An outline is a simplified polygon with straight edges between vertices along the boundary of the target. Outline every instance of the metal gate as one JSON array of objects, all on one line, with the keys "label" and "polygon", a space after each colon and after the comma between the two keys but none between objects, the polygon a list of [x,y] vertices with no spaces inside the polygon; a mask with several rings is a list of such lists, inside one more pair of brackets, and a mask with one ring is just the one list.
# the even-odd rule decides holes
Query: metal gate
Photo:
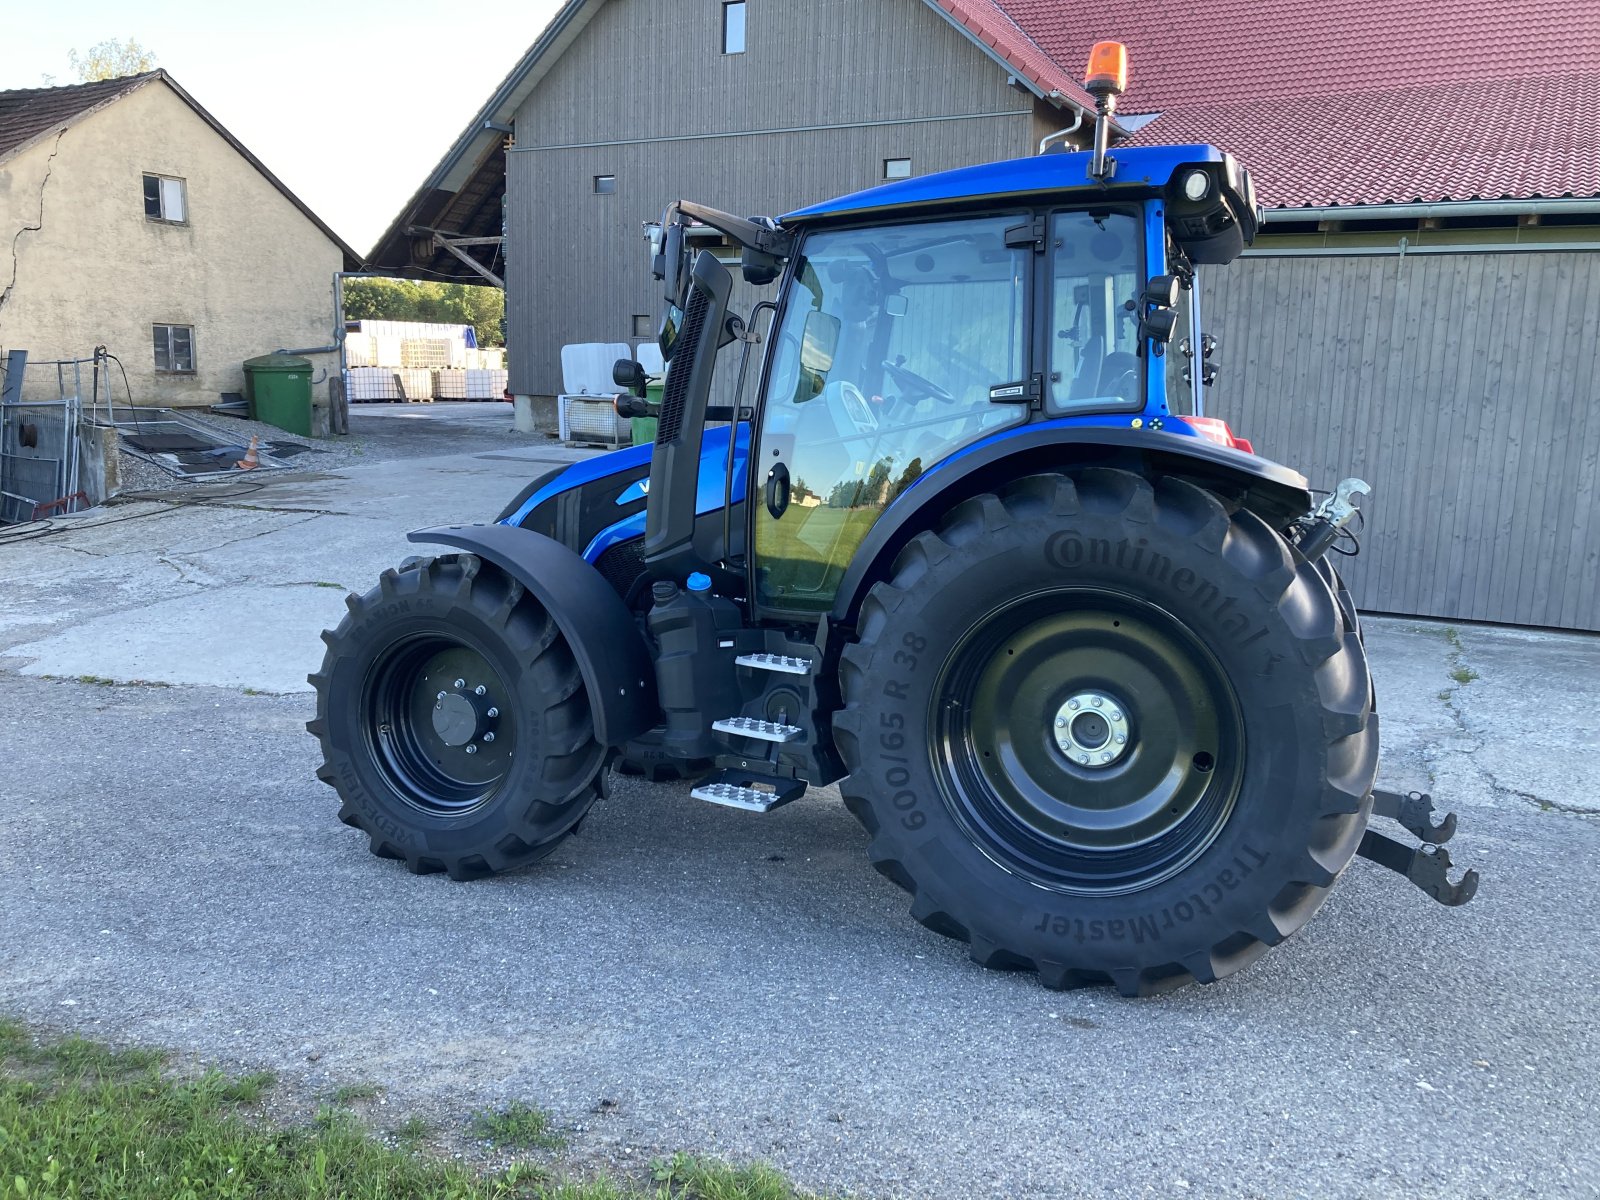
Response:
[{"label": "metal gate", "polygon": [[25,352],[13,351],[7,356],[4,379],[0,384],[0,525],[26,522],[52,511],[70,511],[84,501],[79,482],[81,448],[79,439],[84,368],[91,365],[89,360],[66,360],[28,363]]}]

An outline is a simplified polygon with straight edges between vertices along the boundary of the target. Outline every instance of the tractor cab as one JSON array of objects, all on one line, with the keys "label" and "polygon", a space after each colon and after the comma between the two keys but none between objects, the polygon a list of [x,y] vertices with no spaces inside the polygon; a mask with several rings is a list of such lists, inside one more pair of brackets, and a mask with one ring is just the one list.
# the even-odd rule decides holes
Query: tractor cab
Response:
[{"label": "tractor cab", "polygon": [[[1196,266],[1231,261],[1254,237],[1258,218],[1249,176],[1231,157],[1207,145],[1126,149],[1097,165],[1094,152],[1056,153],[894,183],[767,220],[752,220],[681,202],[670,207],[656,231],[656,268],[667,298],[659,336],[669,373],[649,491],[657,508],[644,560],[709,571],[728,565],[692,561],[693,506],[702,492],[701,414],[718,383],[707,363],[732,363],[718,352],[743,339],[737,377],[752,378],[753,317],[730,312],[733,273],[710,253],[692,251],[691,228],[709,226],[743,249],[741,272],[752,285],[778,281],[778,296],[753,392],[713,412],[753,431],[732,440],[756,448],[747,464],[723,458],[738,478],[730,492],[753,497],[742,531],[750,602],[765,617],[796,617],[833,611],[841,581],[877,520],[928,473],[974,446],[1028,431],[1096,427],[1237,443],[1203,414],[1202,387],[1215,376],[1194,290]],[[634,379],[632,364],[619,364],[619,381]]]}]

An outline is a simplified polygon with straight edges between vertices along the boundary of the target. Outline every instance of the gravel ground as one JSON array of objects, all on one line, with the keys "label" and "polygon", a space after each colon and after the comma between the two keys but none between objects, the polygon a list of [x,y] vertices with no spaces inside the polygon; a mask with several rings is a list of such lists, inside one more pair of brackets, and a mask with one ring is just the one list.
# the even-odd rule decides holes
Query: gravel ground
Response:
[{"label": "gravel ground", "polygon": [[[372,1080],[387,1089],[387,1113],[417,1112],[459,1131],[474,1108],[517,1098],[551,1108],[583,1160],[629,1165],[674,1148],[773,1160],[805,1184],[874,1196],[1593,1197],[1600,1169],[1593,1132],[1600,904],[1577,867],[1600,856],[1595,823],[1527,800],[1464,809],[1457,858],[1485,869],[1481,897],[1462,911],[1437,908],[1397,877],[1360,861],[1306,932],[1226,984],[1138,1003],[1100,991],[1051,995],[1026,977],[985,972],[907,919],[904,896],[865,867],[862,834],[829,788],[765,819],[689,802],[682,787],[621,780],[575,838],[534,870],[472,885],[410,876],[333,822],[333,794],[314,781],[307,696],[255,697],[224,689],[113,687],[5,676],[0,789],[0,1007],[52,1026],[163,1045],[283,1074],[303,1091]],[[1428,741],[1398,739],[1401,761],[1461,755],[1451,711],[1430,695],[1390,706]],[[1437,638],[1377,630],[1374,641],[1404,651]],[[1505,714],[1473,709],[1461,700],[1468,725]]]}]

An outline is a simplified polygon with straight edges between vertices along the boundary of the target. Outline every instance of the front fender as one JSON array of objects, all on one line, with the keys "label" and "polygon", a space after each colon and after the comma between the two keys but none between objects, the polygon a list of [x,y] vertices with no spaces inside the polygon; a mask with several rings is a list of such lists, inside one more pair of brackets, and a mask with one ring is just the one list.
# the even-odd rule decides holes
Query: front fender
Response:
[{"label": "front fender", "polygon": [[607,747],[619,746],[660,723],[653,663],[647,643],[632,613],[596,569],[568,547],[539,533],[505,525],[472,525],[428,528],[411,532],[407,540],[416,543],[435,543],[463,550],[499,567],[537,597],[555,621],[573,653],[592,704],[597,740]]},{"label": "front fender", "polygon": [[1158,430],[1061,421],[1018,426],[978,442],[938,464],[901,493],[874,524],[841,581],[831,618],[840,623],[853,620],[862,597],[873,582],[886,577],[896,555],[916,534],[931,527],[945,511],[962,500],[1025,475],[1077,466],[1098,465],[1182,478],[1223,495],[1258,514],[1280,529],[1312,509],[1306,478],[1290,468],[1201,438]]}]

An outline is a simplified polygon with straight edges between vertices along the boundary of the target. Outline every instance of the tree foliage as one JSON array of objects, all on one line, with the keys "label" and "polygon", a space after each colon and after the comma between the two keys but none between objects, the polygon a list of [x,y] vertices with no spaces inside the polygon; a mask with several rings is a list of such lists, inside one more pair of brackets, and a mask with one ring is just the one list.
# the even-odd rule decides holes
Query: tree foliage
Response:
[{"label": "tree foliage", "polygon": [[155,69],[158,61],[154,52],[143,47],[136,39],[130,37],[124,41],[113,38],[92,45],[82,56],[75,48],[69,52],[69,61],[80,81],[87,82],[105,80],[140,74]]},{"label": "tree foliage", "polygon": [[501,289],[488,286],[382,278],[366,278],[346,280],[344,291],[344,315],[347,320],[373,319],[473,325],[479,347],[504,346],[505,293]]}]

